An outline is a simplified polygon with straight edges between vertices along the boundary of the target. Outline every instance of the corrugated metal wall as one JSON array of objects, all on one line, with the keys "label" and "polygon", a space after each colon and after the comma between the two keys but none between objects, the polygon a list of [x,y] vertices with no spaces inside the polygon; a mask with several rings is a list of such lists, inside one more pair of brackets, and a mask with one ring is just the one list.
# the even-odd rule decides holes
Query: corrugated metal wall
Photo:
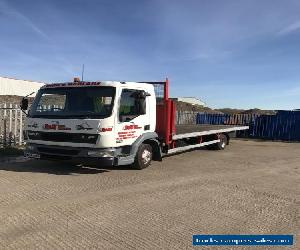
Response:
[{"label": "corrugated metal wall", "polygon": [[259,116],[258,114],[235,114],[231,115],[227,114],[214,114],[198,113],[197,118],[197,124],[208,124],[223,125],[221,124],[230,125],[245,125],[249,124]]},{"label": "corrugated metal wall", "polygon": [[250,135],[254,137],[259,138],[277,140],[296,141],[300,141],[300,111],[282,111],[275,115],[267,116],[265,115],[261,116],[254,120],[252,124],[250,124]]},{"label": "corrugated metal wall", "polygon": [[239,125],[249,125],[250,127],[249,131],[238,133],[241,137],[247,136],[255,138],[258,138],[274,140],[297,141],[300,141],[300,111],[280,111],[275,115],[269,115],[247,114],[225,115],[227,114],[211,114],[197,113],[197,124],[213,124],[218,125],[222,124]]}]

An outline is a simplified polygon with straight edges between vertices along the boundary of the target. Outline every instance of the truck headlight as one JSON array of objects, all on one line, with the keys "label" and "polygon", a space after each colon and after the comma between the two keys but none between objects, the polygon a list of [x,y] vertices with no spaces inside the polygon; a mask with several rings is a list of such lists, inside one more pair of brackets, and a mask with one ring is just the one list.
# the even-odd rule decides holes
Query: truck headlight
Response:
[{"label": "truck headlight", "polygon": [[99,151],[101,150],[97,151],[95,150],[93,151],[88,151],[87,154],[88,156],[93,157],[105,157],[109,158],[114,157],[114,150],[103,150]]}]

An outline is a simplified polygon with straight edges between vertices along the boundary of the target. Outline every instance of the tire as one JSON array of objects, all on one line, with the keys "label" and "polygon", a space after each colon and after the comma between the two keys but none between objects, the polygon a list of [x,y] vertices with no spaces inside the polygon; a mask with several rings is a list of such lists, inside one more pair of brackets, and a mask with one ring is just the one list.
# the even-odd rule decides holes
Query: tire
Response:
[{"label": "tire", "polygon": [[133,164],[133,168],[136,169],[140,170],[148,167],[151,163],[153,155],[152,150],[152,149],[151,145],[147,144],[141,144],[138,149],[135,159],[134,163]]},{"label": "tire", "polygon": [[226,135],[224,134],[220,134],[219,136],[220,142],[217,143],[212,145],[212,148],[215,150],[224,150],[226,146],[228,143],[228,139]]}]

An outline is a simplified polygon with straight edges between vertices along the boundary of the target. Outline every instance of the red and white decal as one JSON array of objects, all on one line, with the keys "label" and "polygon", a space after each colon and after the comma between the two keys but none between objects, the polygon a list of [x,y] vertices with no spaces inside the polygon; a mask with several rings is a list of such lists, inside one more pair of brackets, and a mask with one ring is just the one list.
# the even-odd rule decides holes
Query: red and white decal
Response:
[{"label": "red and white decal", "polygon": [[71,128],[64,126],[66,125],[52,124],[44,124],[43,128],[47,130],[71,130]]},{"label": "red and white decal", "polygon": [[112,127],[107,127],[109,128],[101,128],[101,130],[99,131],[104,132],[108,132],[112,131]]},{"label": "red and white decal", "polygon": [[141,127],[137,126],[139,125],[133,124],[131,125],[125,125],[123,128],[123,130],[128,130],[141,129]]},{"label": "red and white decal", "polygon": [[117,141],[122,140],[130,139],[139,137],[136,135],[136,131],[124,131],[122,132],[118,132],[118,137],[116,139]]}]

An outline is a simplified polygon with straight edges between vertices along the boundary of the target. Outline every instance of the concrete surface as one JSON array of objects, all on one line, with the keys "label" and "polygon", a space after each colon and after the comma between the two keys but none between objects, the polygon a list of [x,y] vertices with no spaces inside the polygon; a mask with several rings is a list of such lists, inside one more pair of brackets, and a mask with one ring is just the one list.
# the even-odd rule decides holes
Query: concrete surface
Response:
[{"label": "concrete surface", "polygon": [[297,243],[296,235],[299,234],[299,191],[300,143],[261,142],[253,141],[233,141],[225,151],[198,150],[165,158],[162,162],[155,162],[147,169],[140,171],[123,168],[117,169],[102,169],[73,167],[57,163],[33,161],[0,163],[0,249],[132,249],[300,249],[299,244],[292,247],[192,247],[192,234],[293,234]]}]

